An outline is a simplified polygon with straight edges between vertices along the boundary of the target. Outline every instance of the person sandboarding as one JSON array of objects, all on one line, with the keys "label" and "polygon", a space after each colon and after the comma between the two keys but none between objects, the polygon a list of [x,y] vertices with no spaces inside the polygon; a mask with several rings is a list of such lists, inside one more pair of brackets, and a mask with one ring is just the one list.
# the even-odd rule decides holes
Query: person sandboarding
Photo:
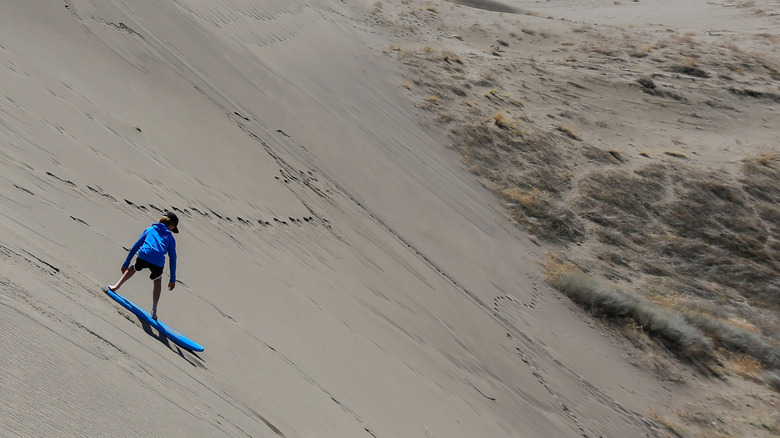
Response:
[{"label": "person sandboarding", "polygon": [[[170,277],[168,288],[169,292],[174,289],[176,281],[176,242],[172,233],[178,233],[178,217],[174,212],[166,211],[158,222],[144,230],[140,237],[130,250],[124,263],[121,268],[122,276],[115,284],[103,288],[104,292],[108,290],[115,292],[138,271],[149,268],[151,273],[149,277],[153,282],[153,301],[151,317],[157,321],[157,307],[161,295],[162,283],[162,277],[165,263],[166,253],[169,259]],[[131,267],[130,262],[136,254],[138,254],[134,263]]]}]

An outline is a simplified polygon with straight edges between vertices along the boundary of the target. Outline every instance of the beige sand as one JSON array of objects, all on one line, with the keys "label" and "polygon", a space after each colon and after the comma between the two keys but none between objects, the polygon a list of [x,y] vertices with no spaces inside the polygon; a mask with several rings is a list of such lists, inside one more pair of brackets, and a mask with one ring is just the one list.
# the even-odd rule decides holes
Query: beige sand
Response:
[{"label": "beige sand", "polygon": [[[64,2],[3,1],[0,23],[0,209],[0,436],[500,437],[663,436],[666,430],[652,415],[689,400],[701,400],[700,386],[659,381],[651,372],[633,365],[625,345],[545,283],[539,265],[548,252],[507,221],[502,205],[463,168],[439,128],[418,124],[418,111],[404,89],[402,67],[387,52],[390,45],[425,40],[411,29],[393,34],[394,14],[409,4],[382,4],[387,16],[378,20],[374,3],[228,0],[128,1],[69,0]],[[179,350],[99,291],[101,285],[115,281],[127,250],[142,231],[169,207],[180,213],[178,287],[162,294],[159,318],[207,348],[202,354]],[[437,2],[446,26],[464,26],[496,13]],[[119,292],[149,310],[151,284],[139,274]],[[589,10],[579,15],[570,5],[547,3],[541,15],[571,8],[568,18],[600,24]],[[772,145],[777,136],[736,122],[746,131],[712,133],[739,137],[756,130],[756,145]],[[621,135],[640,136],[665,122],[661,119]],[[457,50],[460,39],[445,39],[441,44]],[[728,16],[714,28],[720,30],[733,21]]]}]

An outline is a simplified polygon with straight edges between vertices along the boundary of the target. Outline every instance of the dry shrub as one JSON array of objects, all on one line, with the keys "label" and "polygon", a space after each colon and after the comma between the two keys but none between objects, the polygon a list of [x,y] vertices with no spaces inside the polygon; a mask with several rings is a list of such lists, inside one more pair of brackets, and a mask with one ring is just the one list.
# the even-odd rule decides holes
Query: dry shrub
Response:
[{"label": "dry shrub", "polygon": [[687,357],[694,359],[704,358],[709,355],[713,348],[712,342],[696,327],[688,322],[682,314],[655,304],[639,296],[632,294],[613,285],[598,281],[583,274],[573,273],[569,274],[564,272],[560,275],[547,274],[554,285],[575,302],[590,310],[601,314],[610,319],[622,319],[631,318],[644,330],[665,344]]},{"label": "dry shrub", "polygon": [[657,204],[663,199],[666,193],[665,188],[658,180],[638,174],[633,174],[620,170],[596,171],[586,176],[581,183],[581,191],[582,195],[575,203],[582,212],[583,216],[597,224],[625,234],[634,234],[647,227],[647,223],[658,210]]},{"label": "dry shrub", "polygon": [[[580,195],[574,203],[575,212],[596,225],[592,234],[603,243],[631,249],[642,256],[635,260],[642,270],[653,275],[706,280],[727,287],[759,304],[775,309],[780,309],[780,216],[780,172],[772,165],[763,165],[761,161],[773,163],[772,159],[760,158],[746,164],[741,186],[716,174],[707,174],[676,166],[653,165],[640,168],[631,173],[621,170],[595,170],[581,179]],[[629,259],[624,265],[633,265]]]},{"label": "dry shrub", "polygon": [[746,192],[760,201],[769,202],[775,204],[780,204],[780,155],[773,153],[766,153],[759,157],[745,160],[742,168],[744,177],[740,180]]},{"label": "dry shrub", "polygon": [[665,151],[664,154],[677,158],[687,158],[687,156],[683,153],[675,151]]},{"label": "dry shrub", "polygon": [[504,113],[500,112],[495,114],[493,118],[494,120],[495,125],[503,129],[508,129],[511,127],[511,123],[508,118]]},{"label": "dry shrub", "polygon": [[650,77],[644,77],[637,80],[637,83],[640,87],[642,91],[648,94],[659,97],[670,97],[676,100],[681,101],[685,100],[681,95],[673,91],[668,90],[661,87],[656,84]]},{"label": "dry shrub", "polygon": [[654,409],[649,410],[649,416],[653,419],[659,423],[664,425],[668,430],[674,433],[677,437],[681,437],[683,428],[678,419],[671,415],[667,415],[663,416]]},{"label": "dry shrub", "polygon": [[547,195],[538,189],[524,190],[516,188],[504,189],[501,193],[507,203],[512,219],[523,225],[531,231],[550,240],[557,240],[561,238],[571,241],[580,238],[583,232],[581,226],[572,212],[558,205]]},{"label": "dry shrub", "polygon": [[760,164],[746,167],[741,187],[716,175],[697,174],[689,172],[678,184],[677,200],[668,205],[662,217],[676,239],[669,239],[655,248],[676,263],[681,273],[706,279],[736,289],[744,296],[764,306],[780,310],[780,283],[777,279],[780,274],[780,264],[776,242],[780,239],[776,202],[780,200],[780,173],[775,169]]},{"label": "dry shrub", "polygon": [[669,71],[676,73],[684,74],[690,76],[701,78],[709,78],[710,74],[698,67],[694,65],[686,64],[681,64],[679,65],[675,65],[669,68]]},{"label": "dry shrub", "polygon": [[780,374],[776,371],[766,371],[761,374],[762,379],[765,383],[776,391],[780,392]]},{"label": "dry shrub", "polygon": [[568,137],[569,138],[575,140],[580,141],[582,140],[580,136],[579,136],[573,132],[572,128],[565,126],[559,126],[555,129]]},{"label": "dry shrub", "polygon": [[752,357],[742,355],[738,355],[731,358],[732,365],[737,374],[750,379],[757,379],[763,371],[763,369],[760,362]]},{"label": "dry shrub", "polygon": [[463,159],[474,173],[488,182],[486,186],[504,199],[513,220],[532,230],[535,234],[553,241],[577,241],[584,234],[584,229],[578,217],[568,206],[564,205],[559,194],[571,188],[571,178],[566,159],[569,151],[546,134],[528,134],[515,129],[501,129],[510,126],[502,112],[493,117],[492,123],[472,124],[461,124],[452,130],[453,147],[461,152]]},{"label": "dry shrub", "polygon": [[780,369],[780,349],[756,333],[743,329],[714,318],[699,314],[690,314],[688,319],[716,342],[720,347],[732,352],[747,355],[758,361],[767,369]]},{"label": "dry shrub", "polygon": [[780,161],[780,155],[777,153],[766,153],[754,161],[764,166],[771,167],[776,166]]}]

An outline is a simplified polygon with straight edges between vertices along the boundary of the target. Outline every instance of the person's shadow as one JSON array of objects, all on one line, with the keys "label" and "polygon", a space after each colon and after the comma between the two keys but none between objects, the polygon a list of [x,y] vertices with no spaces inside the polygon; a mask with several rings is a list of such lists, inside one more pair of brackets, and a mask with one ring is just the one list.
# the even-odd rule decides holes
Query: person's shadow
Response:
[{"label": "person's shadow", "polygon": [[[149,323],[146,317],[143,317],[136,314],[136,315],[144,330],[149,336],[156,339],[161,343],[166,346],[172,351],[178,354],[182,358],[188,362],[193,366],[198,367],[205,368],[202,358],[195,352],[189,349],[185,349],[170,341],[170,340],[166,335],[155,328]],[[191,355],[191,358],[186,357]]]},{"label": "person's shadow", "polygon": [[151,315],[131,301],[119,294],[110,290],[104,288],[104,292],[136,316],[147,334],[162,343],[192,365],[196,367],[205,368],[204,360],[193,351],[181,347],[170,340],[167,335],[162,332],[159,327],[153,327]]}]

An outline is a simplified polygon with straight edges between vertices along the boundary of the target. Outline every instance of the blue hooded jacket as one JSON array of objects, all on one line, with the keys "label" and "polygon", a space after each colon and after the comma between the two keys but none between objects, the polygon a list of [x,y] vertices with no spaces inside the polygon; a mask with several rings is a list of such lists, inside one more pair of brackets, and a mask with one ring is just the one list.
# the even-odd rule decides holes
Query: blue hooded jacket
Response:
[{"label": "blue hooded jacket", "polygon": [[138,253],[138,257],[145,261],[157,266],[164,267],[165,263],[165,256],[167,253],[169,257],[170,273],[170,282],[176,282],[176,243],[173,235],[169,229],[162,223],[155,223],[144,231],[138,240],[131,249],[123,265],[124,268],[128,268],[133,257]]}]

